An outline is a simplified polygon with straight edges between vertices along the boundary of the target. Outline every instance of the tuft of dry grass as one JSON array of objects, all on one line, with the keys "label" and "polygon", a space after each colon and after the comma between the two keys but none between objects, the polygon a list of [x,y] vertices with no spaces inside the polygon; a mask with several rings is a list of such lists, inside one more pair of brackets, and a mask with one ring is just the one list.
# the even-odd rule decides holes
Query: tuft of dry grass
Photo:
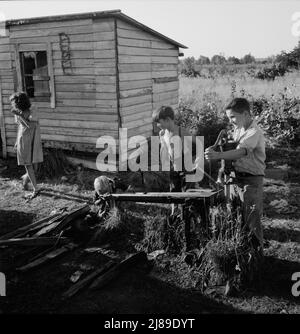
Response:
[{"label": "tuft of dry grass", "polygon": [[74,169],[69,162],[66,157],[63,151],[58,149],[44,149],[43,153],[44,155],[44,161],[38,165],[37,172],[37,176],[39,179],[52,178],[62,175],[69,172],[70,170]]},{"label": "tuft of dry grass", "polygon": [[248,227],[243,221],[240,208],[238,207],[234,209],[230,206],[220,206],[211,209],[210,216],[210,226],[212,237],[207,243],[203,252],[204,254],[200,267],[203,274],[201,281],[202,287],[212,284],[227,281],[233,281],[237,289],[250,283],[252,283],[258,272],[261,256],[253,243],[253,236]]},{"label": "tuft of dry grass", "polygon": [[142,241],[137,246],[139,250],[143,250],[149,253],[156,250],[160,249],[164,249],[169,254],[180,254],[184,249],[184,222],[181,220],[180,215],[170,216],[171,210],[169,207],[161,207],[153,209],[153,215],[147,215],[144,221],[144,237]]}]

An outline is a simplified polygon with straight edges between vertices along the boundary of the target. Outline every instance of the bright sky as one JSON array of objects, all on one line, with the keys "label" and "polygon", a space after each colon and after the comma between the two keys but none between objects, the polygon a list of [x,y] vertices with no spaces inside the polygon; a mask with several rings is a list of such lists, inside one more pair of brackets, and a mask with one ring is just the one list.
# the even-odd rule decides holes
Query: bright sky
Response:
[{"label": "bright sky", "polygon": [[0,1],[0,15],[6,19],[10,19],[41,16],[119,9],[127,15],[173,39],[189,47],[184,52],[185,56],[193,56],[197,59],[201,54],[210,57],[216,54],[223,53],[226,57],[231,56],[242,57],[249,52],[257,58],[261,58],[276,54],[283,50],[289,51],[297,45],[299,37],[292,36],[292,15],[298,11],[300,20],[300,1],[268,0],[237,0],[233,1],[223,0],[204,1],[200,0],[141,0],[137,1],[117,0],[104,1],[100,0],[94,1],[71,1]]}]

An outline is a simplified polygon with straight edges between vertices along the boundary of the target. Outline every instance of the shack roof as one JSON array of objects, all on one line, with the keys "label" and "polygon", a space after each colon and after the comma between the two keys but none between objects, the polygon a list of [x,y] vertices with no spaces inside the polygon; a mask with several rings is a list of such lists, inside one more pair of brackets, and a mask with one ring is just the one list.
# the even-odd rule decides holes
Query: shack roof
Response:
[{"label": "shack roof", "polygon": [[20,19],[10,20],[6,21],[6,27],[21,25],[39,23],[49,22],[53,22],[67,20],[95,18],[106,18],[110,17],[117,18],[133,25],[141,29],[142,30],[160,38],[178,47],[187,49],[187,47],[176,41],[167,37],[164,35],[152,29],[130,17],[121,12],[121,10],[117,10],[103,11],[83,13],[62,15],[50,16],[39,17]]}]

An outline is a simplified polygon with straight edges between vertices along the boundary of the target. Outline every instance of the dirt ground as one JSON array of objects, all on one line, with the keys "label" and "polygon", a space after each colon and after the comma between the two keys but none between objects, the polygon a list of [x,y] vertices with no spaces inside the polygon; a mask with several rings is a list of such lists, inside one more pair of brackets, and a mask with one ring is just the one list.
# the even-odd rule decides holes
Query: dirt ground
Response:
[{"label": "dirt ground", "polygon": [[[265,240],[265,256],[264,267],[259,288],[248,289],[238,296],[229,298],[216,290],[203,294],[183,277],[179,277],[170,268],[173,261],[162,256],[160,262],[150,270],[136,268],[128,271],[102,289],[94,291],[86,289],[70,299],[64,300],[60,297],[71,285],[70,276],[84,264],[86,271],[98,267],[107,260],[106,256],[119,257],[125,249],[116,245],[103,245],[101,253],[88,253],[80,248],[48,264],[26,274],[17,275],[9,268],[18,261],[18,255],[0,249],[0,271],[7,275],[7,296],[0,299],[0,313],[71,313],[140,314],[164,314],[241,313],[300,313],[300,297],[293,297],[291,290],[293,283],[290,278],[294,272],[300,272],[300,178],[294,178],[286,181],[266,179],[264,188],[265,198],[265,214],[263,221]],[[71,210],[92,199],[92,184],[97,172],[85,171],[79,177],[75,172],[62,179],[45,179],[41,185],[43,189],[42,194],[30,202],[26,201],[21,185],[20,176],[24,173],[22,168],[17,167],[14,159],[2,162],[8,168],[0,170],[0,236],[64,208]],[[142,220],[140,216],[137,221],[141,226],[138,234],[132,233],[126,244],[126,252],[135,252],[134,243],[143,237]],[[142,216],[146,217],[155,211],[146,208]]]}]

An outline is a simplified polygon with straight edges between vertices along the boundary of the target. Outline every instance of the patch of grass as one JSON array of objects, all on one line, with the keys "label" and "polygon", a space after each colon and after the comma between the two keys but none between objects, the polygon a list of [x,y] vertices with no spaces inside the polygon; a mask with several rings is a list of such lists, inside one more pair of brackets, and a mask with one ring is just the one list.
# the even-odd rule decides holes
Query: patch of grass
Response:
[{"label": "patch of grass", "polygon": [[37,172],[37,176],[39,179],[52,178],[65,174],[74,169],[69,162],[66,157],[63,151],[58,149],[44,149],[43,152],[44,156],[44,160],[42,163],[38,164]]},{"label": "patch of grass", "polygon": [[99,246],[108,243],[114,247],[116,247],[121,250],[125,250],[126,249],[132,251],[134,249],[133,245],[138,242],[142,239],[143,231],[143,220],[135,211],[126,209],[122,206],[114,206],[109,209],[109,206],[107,213],[103,215],[98,224],[96,228],[93,236],[89,243],[91,247],[92,246]]},{"label": "patch of grass", "polygon": [[[242,222],[242,217],[240,211],[231,209],[225,206],[211,207],[209,221],[209,231],[210,239],[206,238],[202,243],[202,248],[192,250],[186,253],[185,248],[185,243],[184,222],[180,219],[180,215],[175,216],[172,220],[168,215],[166,218],[166,212],[157,212],[156,216],[147,218],[144,223],[145,228],[144,233],[144,238],[139,245],[139,249],[143,249],[147,252],[151,252],[158,249],[164,249],[168,260],[164,261],[160,264],[161,268],[170,270],[185,286],[197,288],[204,291],[209,285],[223,284],[228,280],[233,281],[237,288],[253,282],[259,263],[259,257],[256,249],[252,242],[252,236]],[[192,261],[188,261],[188,257],[192,257]]]},{"label": "patch of grass", "polygon": [[285,87],[289,87],[290,95],[295,97],[300,98],[300,90],[299,92],[300,80],[299,73],[296,71],[283,76],[285,77],[276,78],[273,82],[263,81],[259,79],[251,78],[247,75],[240,75],[238,74],[233,76],[227,75],[221,76],[214,79],[196,78],[190,78],[180,77],[179,95],[183,100],[194,95],[200,102],[204,96],[212,93],[219,97],[220,100],[225,102],[230,98],[232,91],[231,85],[234,80],[236,83],[236,92],[246,91],[255,98],[262,96],[264,96],[269,99],[274,95],[277,95],[284,90]]},{"label": "patch of grass", "polygon": [[160,249],[164,249],[169,254],[177,254],[181,253],[184,248],[184,224],[179,216],[171,217],[170,214],[171,209],[166,207],[167,208],[157,208],[155,214],[146,216],[144,222],[144,238],[137,247],[139,250],[143,250],[149,253],[156,250]]}]

